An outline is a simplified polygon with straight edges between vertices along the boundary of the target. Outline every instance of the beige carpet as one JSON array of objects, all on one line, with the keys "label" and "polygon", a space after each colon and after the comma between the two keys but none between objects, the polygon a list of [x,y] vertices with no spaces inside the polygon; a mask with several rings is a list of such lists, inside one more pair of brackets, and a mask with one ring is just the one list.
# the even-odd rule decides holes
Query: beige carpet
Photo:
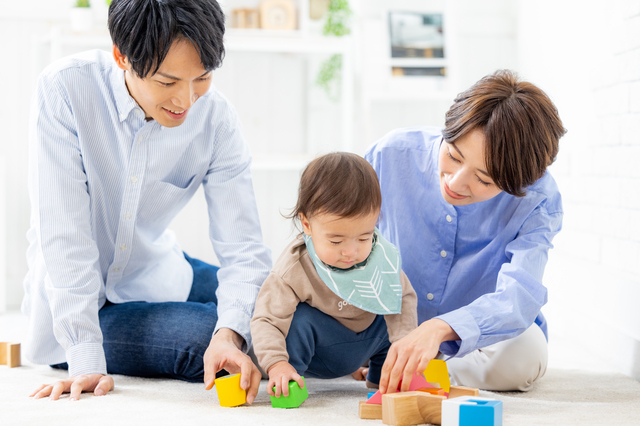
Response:
[{"label": "beige carpet", "polygon": [[[28,364],[18,368],[11,369],[0,365],[0,425],[68,425],[109,426],[150,424],[155,425],[275,425],[279,426],[324,425],[336,426],[358,424],[374,426],[383,424],[378,420],[360,420],[357,414],[358,401],[366,398],[367,390],[362,383],[346,378],[331,380],[307,380],[310,398],[299,408],[286,410],[272,408],[263,384],[254,405],[231,408],[220,408],[215,390],[205,391],[203,385],[186,383],[180,381],[114,376],[116,389],[103,398],[84,394],[78,402],[69,402],[66,394],[60,401],[34,400],[28,396],[37,385],[66,377],[66,372]],[[535,425],[635,425],[640,425],[640,383],[621,374],[599,372],[598,362],[585,362],[585,356],[559,339],[550,342],[550,368],[533,390],[527,393],[499,393],[481,392],[481,396],[496,398],[504,402],[504,425],[522,426]],[[16,333],[16,327],[0,327],[0,340],[15,340],[15,336],[7,339],[7,330]],[[6,318],[0,317],[0,325],[6,325]]]}]

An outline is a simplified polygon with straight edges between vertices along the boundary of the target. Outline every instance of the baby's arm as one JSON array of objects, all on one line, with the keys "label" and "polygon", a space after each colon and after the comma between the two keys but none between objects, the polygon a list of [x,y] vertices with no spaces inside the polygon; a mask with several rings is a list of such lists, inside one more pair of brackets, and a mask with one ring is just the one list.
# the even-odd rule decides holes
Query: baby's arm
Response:
[{"label": "baby's arm", "polygon": [[[272,272],[262,286],[256,302],[254,314],[251,323],[251,330],[255,353],[260,365],[269,375],[269,381],[267,388],[269,395],[279,396],[282,392],[288,397],[288,381],[295,380],[300,387],[304,387],[304,382],[293,367],[288,362],[289,358],[286,348],[285,340],[289,330],[293,315],[300,300],[290,285],[277,274]],[[276,389],[274,394],[273,388],[274,384]]]},{"label": "baby's arm", "polygon": [[385,320],[387,324],[390,342],[393,343],[406,335],[417,327],[417,295],[404,271],[401,271],[401,281],[403,290],[401,314],[385,315]]}]

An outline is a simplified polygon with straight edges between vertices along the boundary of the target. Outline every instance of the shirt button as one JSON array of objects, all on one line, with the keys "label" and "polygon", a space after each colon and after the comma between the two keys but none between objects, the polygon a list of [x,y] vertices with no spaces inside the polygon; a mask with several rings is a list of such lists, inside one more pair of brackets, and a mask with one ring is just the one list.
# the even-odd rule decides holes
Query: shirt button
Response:
[{"label": "shirt button", "polygon": [[121,250],[123,251],[127,249],[127,246],[124,244],[123,243],[120,247]]},{"label": "shirt button", "polygon": [[449,215],[447,215],[446,218],[447,222],[452,222],[452,217]]},{"label": "shirt button", "polygon": [[139,179],[135,176],[133,176],[132,178],[131,176],[131,181],[132,183],[136,183],[138,180]]},{"label": "shirt button", "polygon": [[126,219],[130,219],[131,218],[131,214],[130,213],[126,213],[125,216]]},{"label": "shirt button", "polygon": [[428,300],[432,300],[434,299],[434,295],[432,293],[428,293],[426,297],[427,297]]},{"label": "shirt button", "polygon": [[440,253],[441,257],[445,258],[447,256],[447,252],[444,250],[443,249]]},{"label": "shirt button", "polygon": [[114,269],[113,267],[113,271],[117,272],[118,271],[121,269],[119,267],[115,267]]}]

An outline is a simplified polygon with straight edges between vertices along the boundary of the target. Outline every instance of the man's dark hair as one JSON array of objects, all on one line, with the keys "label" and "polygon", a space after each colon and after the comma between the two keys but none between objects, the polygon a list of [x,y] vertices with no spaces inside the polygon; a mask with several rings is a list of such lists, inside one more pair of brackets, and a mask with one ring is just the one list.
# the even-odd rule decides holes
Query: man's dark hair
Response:
[{"label": "man's dark hair", "polygon": [[309,218],[319,214],[330,214],[345,218],[351,218],[365,215],[378,211],[381,206],[381,193],[378,178],[374,169],[365,159],[358,155],[346,152],[334,152],[315,159],[308,164],[302,174],[299,187],[297,204],[290,215],[284,217],[298,219],[300,212]]},{"label": "man's dark hair", "polygon": [[555,159],[558,153],[560,139],[566,132],[559,117],[557,109],[547,95],[535,85],[520,80],[516,74],[508,70],[500,70],[483,78],[467,90],[458,95],[445,117],[444,141],[453,144],[459,138],[476,129],[481,130],[486,138],[485,153],[487,171],[498,188],[512,195],[520,197],[525,195],[524,189],[534,183],[543,176],[547,168]]},{"label": "man's dark hair", "polygon": [[113,43],[130,62],[134,73],[140,78],[144,78],[157,72],[174,42],[180,40],[189,40],[197,51],[205,70],[210,71],[219,67],[222,63],[224,52],[223,42],[225,17],[217,1],[213,0],[113,0],[109,8],[108,19],[108,26]]}]

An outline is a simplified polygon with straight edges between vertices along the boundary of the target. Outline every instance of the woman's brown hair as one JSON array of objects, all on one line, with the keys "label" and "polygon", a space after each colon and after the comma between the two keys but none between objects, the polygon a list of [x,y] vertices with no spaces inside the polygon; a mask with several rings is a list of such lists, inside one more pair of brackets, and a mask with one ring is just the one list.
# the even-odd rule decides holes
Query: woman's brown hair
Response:
[{"label": "woman's brown hair", "polygon": [[547,168],[557,157],[559,140],[566,132],[558,115],[558,111],[547,95],[540,89],[531,83],[520,81],[516,74],[508,70],[500,70],[490,75],[486,76],[455,98],[454,103],[446,114],[443,135],[445,142],[453,144],[459,138],[477,128],[483,132],[485,137],[485,154],[487,171],[494,182],[501,190],[519,197],[525,195],[524,189],[534,183],[543,176]]},{"label": "woman's brown hair", "polygon": [[348,218],[366,215],[379,210],[381,206],[381,193],[378,179],[374,169],[364,158],[355,154],[346,152],[334,152],[315,159],[309,163],[303,172],[300,181],[297,203],[291,214],[285,217],[294,219],[299,217],[300,213],[309,218],[318,214],[329,214]]}]

